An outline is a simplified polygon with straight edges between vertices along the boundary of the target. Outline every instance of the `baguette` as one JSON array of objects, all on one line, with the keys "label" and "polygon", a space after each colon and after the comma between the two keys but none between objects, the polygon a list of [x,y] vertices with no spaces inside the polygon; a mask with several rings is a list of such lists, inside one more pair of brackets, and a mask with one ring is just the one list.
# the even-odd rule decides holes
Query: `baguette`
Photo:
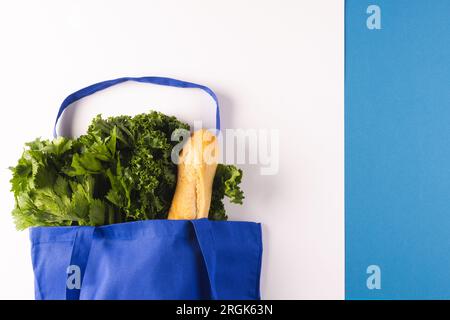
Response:
[{"label": "baguette", "polygon": [[168,218],[177,220],[184,219],[199,219],[208,217],[211,200],[213,183],[218,161],[218,145],[216,136],[207,130],[202,129],[193,133],[183,148],[179,157],[177,184],[173,200],[169,211]]}]

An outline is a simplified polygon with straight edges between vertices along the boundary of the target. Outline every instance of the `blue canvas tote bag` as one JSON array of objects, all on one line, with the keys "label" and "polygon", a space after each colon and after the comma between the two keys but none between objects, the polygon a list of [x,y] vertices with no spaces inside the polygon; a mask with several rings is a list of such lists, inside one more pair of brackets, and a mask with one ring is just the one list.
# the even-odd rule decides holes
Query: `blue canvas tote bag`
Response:
[{"label": "blue canvas tote bag", "polygon": [[[101,226],[37,227],[30,228],[32,259],[35,278],[35,299],[66,299],[70,300],[87,299],[260,299],[259,287],[262,251],[261,224],[251,222],[213,221],[205,219],[197,220],[150,220],[124,223]],[[65,108],[75,101],[116,84],[128,81],[134,81],[185,88],[196,88],[204,90],[213,98],[216,104],[216,128],[220,129],[219,103],[216,96],[212,90],[204,86],[188,82],[163,77],[148,77],[134,78],[126,77],[95,84],[75,92],[66,98],[59,109],[54,129],[55,137],[57,123]]]}]

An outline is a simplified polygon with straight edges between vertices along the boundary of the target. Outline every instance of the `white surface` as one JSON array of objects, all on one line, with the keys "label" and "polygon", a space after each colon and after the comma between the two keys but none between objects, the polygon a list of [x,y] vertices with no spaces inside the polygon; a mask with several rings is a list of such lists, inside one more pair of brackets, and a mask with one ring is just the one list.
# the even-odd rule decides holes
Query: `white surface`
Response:
[{"label": "white surface", "polygon": [[[0,5],[0,71],[2,125],[0,129],[1,144],[0,171],[0,233],[1,275],[0,298],[33,298],[33,281],[27,232],[16,232],[10,215],[13,204],[7,167],[15,164],[24,143],[38,136],[49,137],[57,108],[65,95],[92,83],[121,76],[157,75],[174,77],[207,85],[216,90],[222,103],[224,127],[245,128],[272,128],[280,130],[280,172],[274,176],[260,176],[258,166],[244,166],[246,201],[244,206],[228,206],[232,219],[263,222],[264,252],[261,285],[263,299],[340,299],[344,297],[343,97],[344,43],[344,1],[315,0],[271,1],[90,1],[25,1],[3,1]],[[84,129],[92,116],[100,112],[111,114],[134,113],[154,107],[169,113],[178,108],[176,114],[186,120],[200,116],[207,121],[212,121],[212,104],[209,97],[195,90],[167,89],[127,84],[84,101],[74,116],[78,124],[71,132]]]}]

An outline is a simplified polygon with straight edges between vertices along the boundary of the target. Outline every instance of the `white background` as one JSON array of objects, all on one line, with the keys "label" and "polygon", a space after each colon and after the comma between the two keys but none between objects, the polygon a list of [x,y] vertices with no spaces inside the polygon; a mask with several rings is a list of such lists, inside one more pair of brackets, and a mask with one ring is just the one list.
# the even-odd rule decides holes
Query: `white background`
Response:
[{"label": "white background", "polygon": [[[208,85],[217,92],[222,103],[223,128],[277,129],[280,133],[280,172],[273,176],[260,176],[258,165],[243,165],[246,200],[243,207],[228,205],[231,220],[246,220],[263,222],[264,250],[261,284],[262,297],[266,299],[340,299],[344,298],[343,95],[344,47],[344,0],[224,1],[63,1],[59,0],[25,1],[0,2],[0,110],[1,114],[0,201],[0,299],[32,299],[34,292],[27,231],[15,231],[10,213],[14,200],[10,191],[8,166],[15,165],[25,142],[40,136],[49,138],[58,106],[66,95],[91,83],[123,76],[169,76]],[[150,109],[157,109],[189,121],[201,118],[210,126],[213,118],[213,105],[207,96],[198,91],[166,88],[128,83],[87,99],[70,111],[76,124],[71,126],[70,117],[65,117],[62,130],[70,134],[81,134],[94,114],[132,114]]]}]

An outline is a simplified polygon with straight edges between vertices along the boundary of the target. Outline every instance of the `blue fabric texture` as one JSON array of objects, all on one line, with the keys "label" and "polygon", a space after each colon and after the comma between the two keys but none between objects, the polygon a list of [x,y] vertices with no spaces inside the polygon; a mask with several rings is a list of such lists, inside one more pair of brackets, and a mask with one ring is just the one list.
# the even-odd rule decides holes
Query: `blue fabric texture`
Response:
[{"label": "blue fabric texture", "polygon": [[[35,299],[186,299],[260,299],[259,284],[262,252],[261,227],[259,223],[212,221],[205,219],[199,220],[151,220],[118,224],[96,227],[35,227],[30,229],[30,237],[32,245],[32,259],[35,276]],[[68,288],[67,281],[69,276],[67,267],[76,265],[81,269],[81,288]]]}]

